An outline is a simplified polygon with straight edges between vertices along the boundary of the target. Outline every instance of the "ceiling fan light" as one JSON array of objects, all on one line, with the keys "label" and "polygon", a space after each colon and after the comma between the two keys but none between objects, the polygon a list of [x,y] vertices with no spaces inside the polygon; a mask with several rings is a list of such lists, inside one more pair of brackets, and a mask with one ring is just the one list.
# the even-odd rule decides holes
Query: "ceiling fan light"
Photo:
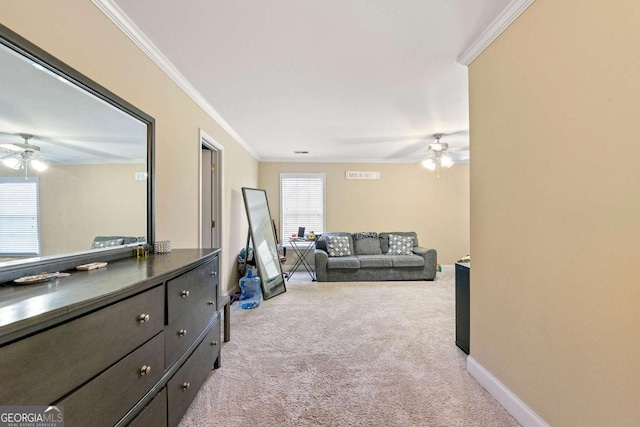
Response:
[{"label": "ceiling fan light", "polygon": [[436,163],[433,158],[429,158],[422,161],[422,166],[428,169],[433,171],[436,167]]},{"label": "ceiling fan light", "polygon": [[30,166],[35,170],[40,172],[46,170],[48,167],[49,166],[45,163],[41,161],[37,160],[31,160],[31,162]]},{"label": "ceiling fan light", "polygon": [[12,157],[8,157],[10,158],[6,158],[2,159],[3,164],[8,167],[15,170],[19,170],[21,166],[21,162],[19,159]]},{"label": "ceiling fan light", "polygon": [[454,165],[454,162],[451,157],[447,156],[442,156],[440,159],[440,163],[442,167],[450,168],[450,167]]}]

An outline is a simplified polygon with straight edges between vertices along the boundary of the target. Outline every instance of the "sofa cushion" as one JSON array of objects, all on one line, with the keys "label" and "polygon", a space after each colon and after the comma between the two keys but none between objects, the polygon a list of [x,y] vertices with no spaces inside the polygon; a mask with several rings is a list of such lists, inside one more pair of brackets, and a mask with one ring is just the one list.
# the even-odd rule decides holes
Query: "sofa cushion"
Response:
[{"label": "sofa cushion", "polygon": [[393,267],[423,267],[425,263],[425,259],[423,257],[415,255],[390,255],[392,256],[386,255],[392,261]]},{"label": "sofa cushion", "polygon": [[354,247],[354,251],[356,255],[377,255],[382,254],[378,233],[372,232],[364,232],[360,233],[353,233]]},{"label": "sofa cushion", "polygon": [[330,235],[326,237],[327,246],[327,250],[329,257],[340,257],[351,256],[352,254],[350,242],[351,239],[350,236],[340,235]]},{"label": "sofa cushion", "polygon": [[393,266],[392,261],[392,257],[380,254],[381,255],[359,255],[358,258],[360,263],[360,267],[365,268],[389,268]]},{"label": "sofa cushion", "polygon": [[405,236],[390,234],[389,237],[389,249],[387,253],[389,255],[408,255],[412,254],[413,244],[413,236]]},{"label": "sofa cushion", "polygon": [[327,269],[342,269],[346,268],[351,269],[357,269],[361,267],[360,262],[358,258],[354,256],[344,256],[340,257],[329,257],[327,263]]},{"label": "sofa cushion", "polygon": [[387,253],[389,248],[389,235],[412,236],[414,240],[413,246],[419,246],[417,235],[415,232],[384,232],[379,234],[380,240],[381,249],[383,254]]}]

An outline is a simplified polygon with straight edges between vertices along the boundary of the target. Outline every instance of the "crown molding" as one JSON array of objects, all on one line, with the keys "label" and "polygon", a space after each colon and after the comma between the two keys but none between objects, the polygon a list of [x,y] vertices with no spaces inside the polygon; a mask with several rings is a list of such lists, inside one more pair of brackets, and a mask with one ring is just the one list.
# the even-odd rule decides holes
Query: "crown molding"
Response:
[{"label": "crown molding", "polygon": [[118,27],[150,58],[190,97],[233,138],[248,152],[259,162],[260,157],[250,145],[233,129],[207,101],[189,82],[178,70],[144,34],[122,10],[122,9],[111,0],[92,0],[93,3]]},{"label": "crown molding", "polygon": [[[336,157],[306,158],[278,157],[268,157],[259,160],[264,163],[349,163],[388,164],[412,164],[419,165],[421,162],[414,159],[356,159],[348,159]],[[463,161],[455,161],[454,167],[457,165],[467,165],[471,162],[467,159]]]},{"label": "crown molding", "polygon": [[536,0],[512,0],[507,6],[481,34],[478,38],[471,43],[458,57],[457,60],[462,65],[468,66],[504,31]]}]

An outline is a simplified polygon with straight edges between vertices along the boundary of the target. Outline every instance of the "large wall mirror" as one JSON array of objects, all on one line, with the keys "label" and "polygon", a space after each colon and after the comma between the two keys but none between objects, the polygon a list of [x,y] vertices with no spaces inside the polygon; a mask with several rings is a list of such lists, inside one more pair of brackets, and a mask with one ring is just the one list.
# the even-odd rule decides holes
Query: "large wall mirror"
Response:
[{"label": "large wall mirror", "polygon": [[131,246],[153,241],[153,166],[154,122],[152,118],[91,80],[67,66],[0,24],[0,284],[21,275],[70,268],[85,261],[113,258],[131,252]]}]

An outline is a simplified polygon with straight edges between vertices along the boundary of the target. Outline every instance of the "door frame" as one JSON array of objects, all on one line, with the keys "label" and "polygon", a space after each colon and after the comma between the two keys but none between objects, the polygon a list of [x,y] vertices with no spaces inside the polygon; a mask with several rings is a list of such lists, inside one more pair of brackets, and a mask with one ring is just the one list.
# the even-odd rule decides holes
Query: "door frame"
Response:
[{"label": "door frame", "polygon": [[[199,248],[202,248],[202,241],[203,217],[202,213],[203,203],[203,199],[202,194],[203,190],[202,173],[203,175],[202,164],[202,148],[205,147],[213,151],[214,155],[213,159],[216,161],[216,166],[214,183],[215,187],[214,192],[214,196],[212,196],[212,203],[215,207],[213,212],[217,222],[216,227],[218,243],[214,242],[213,245],[222,248],[224,240],[224,197],[224,175],[223,171],[224,165],[224,146],[203,130],[199,128],[199,136],[200,142],[198,155],[199,173],[199,187],[198,232]],[[223,250],[220,257],[224,254]],[[221,261],[220,265],[223,265]]]}]

